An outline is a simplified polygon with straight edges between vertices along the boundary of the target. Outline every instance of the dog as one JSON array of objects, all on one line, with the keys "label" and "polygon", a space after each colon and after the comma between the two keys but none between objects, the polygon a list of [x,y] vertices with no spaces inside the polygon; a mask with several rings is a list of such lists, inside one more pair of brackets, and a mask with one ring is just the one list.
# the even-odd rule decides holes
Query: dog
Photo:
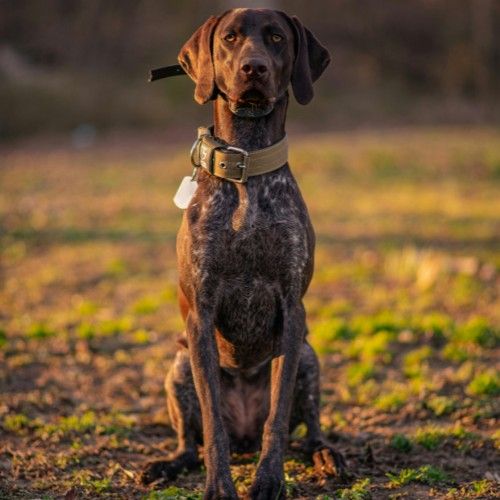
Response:
[{"label": "dog", "polygon": [[[205,499],[238,498],[230,473],[230,451],[261,451],[255,478],[249,494],[251,499],[275,499],[285,497],[283,462],[290,431],[303,422],[307,427],[304,449],[322,474],[342,474],[347,466],[344,458],[322,434],[319,419],[319,366],[317,357],[307,340],[306,316],[302,300],[312,278],[315,238],[306,206],[287,162],[282,156],[289,85],[299,104],[308,104],[313,96],[313,85],[330,62],[329,53],[299,19],[279,11],[264,9],[234,9],[208,19],[183,46],[178,57],[180,65],[195,83],[194,99],[200,104],[214,101],[214,130],[201,135],[204,141],[196,161],[198,186],[184,214],[177,240],[179,279],[179,305],[186,326],[180,346],[165,381],[168,412],[178,439],[178,449],[165,459],[149,463],[143,471],[142,481],[147,484],[160,479],[172,480],[183,470],[199,467],[197,446],[203,444],[206,472]],[[279,163],[270,171],[256,175],[244,171],[253,153],[261,151],[267,159],[276,145],[280,146]],[[232,162],[233,175],[226,178],[226,161],[213,160],[216,154]]]}]

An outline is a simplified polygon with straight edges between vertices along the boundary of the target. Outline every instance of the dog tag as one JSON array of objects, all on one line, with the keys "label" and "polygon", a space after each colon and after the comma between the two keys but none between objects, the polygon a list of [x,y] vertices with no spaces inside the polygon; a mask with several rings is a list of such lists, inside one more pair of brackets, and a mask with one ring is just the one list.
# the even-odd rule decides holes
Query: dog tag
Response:
[{"label": "dog tag", "polygon": [[178,208],[183,209],[187,208],[197,188],[197,181],[193,180],[191,176],[185,176],[182,180],[176,193],[173,199],[174,203]]}]

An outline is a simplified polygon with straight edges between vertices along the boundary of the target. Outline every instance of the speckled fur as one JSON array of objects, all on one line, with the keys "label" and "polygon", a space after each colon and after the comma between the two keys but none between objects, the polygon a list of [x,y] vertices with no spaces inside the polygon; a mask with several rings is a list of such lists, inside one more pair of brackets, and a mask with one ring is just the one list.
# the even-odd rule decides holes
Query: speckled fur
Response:
[{"label": "speckled fur", "polygon": [[[334,450],[321,433],[319,423],[319,369],[316,355],[306,340],[305,310],[301,302],[313,273],[314,233],[305,204],[289,166],[285,165],[273,172],[251,178],[243,185],[236,185],[201,172],[198,179],[198,188],[184,215],[177,241],[180,307],[187,326],[183,342],[188,348],[180,349],[166,379],[167,403],[172,424],[178,435],[178,449],[170,458],[149,465],[143,476],[144,481],[175,477],[181,467],[195,467],[196,445],[203,442],[207,477],[205,498],[237,498],[229,471],[229,451],[261,450],[257,474],[250,493],[251,498],[278,498],[284,495],[283,459],[291,421],[292,427],[304,421],[308,429],[306,446],[320,473],[333,473],[345,465],[342,456]],[[214,102],[215,134],[220,140],[251,151],[271,145],[283,137],[288,97],[287,87],[291,77],[296,97],[300,86],[291,76],[294,50],[293,40],[299,36],[292,28],[298,22],[277,11],[238,9],[229,12],[210,25],[215,32],[213,54],[218,95]],[[230,66],[223,61],[237,62],[250,53],[262,55],[266,51],[278,70],[269,71],[263,84],[275,89],[278,95],[272,113],[252,119],[235,116],[225,96],[236,90],[224,88]],[[279,24],[288,43],[278,51],[266,48],[259,29],[267,23]],[[228,26],[245,33],[248,44],[230,54],[216,41]],[[200,55],[201,41],[188,42],[189,60],[193,65],[193,43]],[[254,83],[243,80],[238,82],[240,93]],[[315,41],[321,54],[326,58],[327,52]],[[198,84],[202,77],[195,74]]]}]

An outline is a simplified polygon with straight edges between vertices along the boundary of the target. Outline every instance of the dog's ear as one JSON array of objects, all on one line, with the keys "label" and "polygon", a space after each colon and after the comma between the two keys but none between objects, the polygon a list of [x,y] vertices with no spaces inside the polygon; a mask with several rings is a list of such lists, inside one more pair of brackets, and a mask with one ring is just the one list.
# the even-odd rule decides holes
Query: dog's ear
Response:
[{"label": "dog's ear", "polygon": [[305,105],[310,102],[314,94],[312,85],[321,75],[330,62],[330,55],[328,51],[302,23],[296,16],[292,16],[289,21],[294,32],[295,36],[295,59],[292,72],[291,83],[294,95],[298,103]]},{"label": "dog's ear", "polygon": [[210,100],[215,98],[215,77],[211,46],[212,42],[213,33],[219,18],[212,15],[203,25],[199,27],[196,31],[184,45],[180,51],[178,56],[178,60],[181,66],[196,84],[194,96],[196,102],[200,104],[204,104]]}]

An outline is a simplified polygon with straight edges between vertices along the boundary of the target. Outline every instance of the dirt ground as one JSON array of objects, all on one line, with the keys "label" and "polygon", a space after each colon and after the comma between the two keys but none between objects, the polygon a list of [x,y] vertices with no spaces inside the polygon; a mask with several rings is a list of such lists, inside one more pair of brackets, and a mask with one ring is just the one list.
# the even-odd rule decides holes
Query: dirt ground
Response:
[{"label": "dirt ground", "polygon": [[[315,276],[306,300],[311,340],[322,362],[322,427],[348,460],[350,478],[320,478],[300,451],[302,427],[295,430],[285,466],[289,499],[426,499],[500,498],[499,366],[500,318],[500,132],[486,129],[413,129],[401,131],[342,133],[291,137],[291,162],[311,212],[318,237]],[[170,201],[182,176],[190,173],[188,158],[189,141],[160,140],[103,141],[81,150],[63,144],[4,147],[0,151],[0,498],[202,498],[204,470],[181,476],[174,483],[142,487],[136,479],[143,463],[175,449],[175,437],[169,425],[164,399],[163,380],[176,348],[176,335],[183,329],[176,305],[175,234],[182,214]],[[258,454],[232,458],[232,474],[242,497],[251,483]]]}]

